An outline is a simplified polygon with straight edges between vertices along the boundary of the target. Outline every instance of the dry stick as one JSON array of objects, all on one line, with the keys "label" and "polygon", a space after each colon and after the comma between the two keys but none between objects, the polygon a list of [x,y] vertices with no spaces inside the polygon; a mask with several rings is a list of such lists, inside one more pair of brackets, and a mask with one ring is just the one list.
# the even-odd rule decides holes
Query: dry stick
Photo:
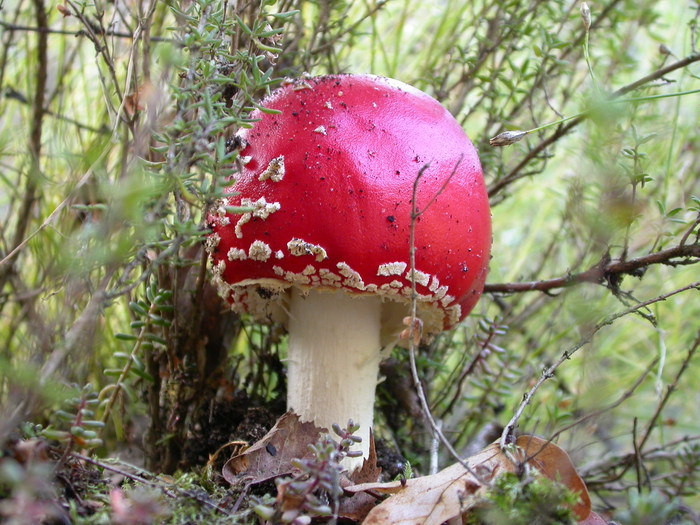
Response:
[{"label": "dry stick", "polygon": [[[10,31],[19,31],[43,33],[51,35],[65,35],[78,37],[83,36],[88,36],[85,30],[66,30],[43,27],[38,27],[19,25],[0,20],[0,26]],[[126,33],[107,30],[104,35],[119,38],[132,39],[134,35],[130,33]],[[171,38],[154,36],[149,39],[155,42],[161,42],[168,43],[180,46],[181,43]]]},{"label": "dry stick", "polygon": [[569,350],[565,351],[559,359],[552,365],[544,369],[541,376],[532,388],[524,394],[523,400],[518,407],[513,416],[505,427],[500,438],[502,448],[513,441],[515,430],[519,420],[525,409],[530,403],[536,393],[545,381],[553,377],[556,370],[575,353],[592,340],[595,334],[604,327],[612,324],[615,320],[655,303],[665,300],[680,293],[693,289],[700,289],[700,280],[683,287],[643,302],[624,310],[611,315],[598,323],[594,327],[588,334]]},{"label": "dry stick", "polygon": [[[105,128],[98,128],[82,123],[63,114],[54,112],[48,109],[44,109],[44,114],[55,118],[76,126],[77,128],[100,134],[108,134],[109,130]],[[5,97],[9,99],[14,100],[26,105],[30,104],[29,100],[20,92],[12,88],[6,88],[5,93]]]},{"label": "dry stick", "polygon": [[115,116],[112,132],[115,136],[116,135],[118,127],[121,121],[123,112],[129,96],[129,87],[131,83],[136,61],[135,60],[137,49],[137,45],[143,33],[143,26],[139,25],[134,32],[134,36],[132,42],[127,64],[127,72],[124,86],[123,95]]},{"label": "dry stick", "polygon": [[637,482],[637,491],[640,495],[642,492],[642,463],[640,450],[638,446],[636,437],[637,433],[638,417],[633,418],[632,440],[634,451],[634,462],[636,474]]},{"label": "dry stick", "polygon": [[[625,453],[625,454],[612,457],[608,457],[603,460],[588,466],[583,467],[580,471],[582,478],[592,478],[592,476],[607,472],[612,469],[620,465],[628,465],[625,471],[629,468],[629,464],[633,460],[634,453]],[[665,458],[674,456],[669,456],[665,451],[679,445],[692,443],[700,440],[700,435],[695,435],[691,436],[686,436],[655,447],[646,452],[642,452],[643,457],[647,457],[651,459]],[[593,484],[600,485],[607,484],[620,478],[621,474],[611,478],[589,482],[589,486]]]},{"label": "dry stick", "polygon": [[[492,197],[505,188],[514,182],[527,175],[520,172],[526,166],[549,146],[557,141],[586,118],[586,114],[575,118],[560,127],[551,135],[543,140],[535,147],[504,177],[492,184],[488,189],[488,196]],[[687,57],[655,71],[613,92],[610,96],[610,100],[617,98],[645,84],[658,79],[671,72],[685,67],[695,62],[700,61],[700,53],[693,53]]]},{"label": "dry stick", "polygon": [[[677,246],[636,258],[623,261],[619,260],[610,261],[603,259],[584,272],[547,280],[516,283],[497,283],[485,285],[484,292],[491,293],[509,293],[535,291],[545,292],[555,289],[568,287],[583,282],[602,284],[608,277],[613,275],[628,274],[655,264],[677,265],[688,264],[694,264],[700,261],[700,244],[686,245],[682,243]],[[679,258],[694,258],[699,260],[685,261],[673,261]]]},{"label": "dry stick", "polygon": [[183,495],[193,499],[202,504],[225,515],[231,515],[231,513],[226,509],[209,500],[202,497],[195,492],[177,487],[168,488],[164,482],[156,482],[144,477],[113,466],[109,464],[72,451],[71,456],[79,460],[89,463],[105,470],[113,472],[133,481],[154,487],[162,489],[165,494],[174,499],[178,498]]},{"label": "dry stick", "polygon": [[589,420],[597,417],[616,408],[630,398],[658,363],[659,358],[657,357],[646,367],[644,371],[631,387],[630,387],[615,401],[605,407],[589,413],[573,422],[561,428],[551,435],[548,441],[548,443],[553,441],[562,434],[567,431]]},{"label": "dry stick", "polygon": [[[141,55],[142,61],[142,68],[143,82],[151,83],[151,67],[152,63],[151,50],[151,43],[152,39],[151,34],[152,19],[157,5],[157,0],[151,0],[151,1],[147,14],[144,15],[142,3],[138,3],[139,24],[143,28],[142,45],[142,51]],[[225,18],[226,9],[224,6],[224,16]]]}]

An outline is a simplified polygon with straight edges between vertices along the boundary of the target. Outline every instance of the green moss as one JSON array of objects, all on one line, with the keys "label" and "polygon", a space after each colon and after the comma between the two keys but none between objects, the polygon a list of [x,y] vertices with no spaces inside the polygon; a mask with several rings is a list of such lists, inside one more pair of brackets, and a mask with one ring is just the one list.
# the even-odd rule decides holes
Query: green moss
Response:
[{"label": "green moss", "polygon": [[492,487],[477,505],[465,522],[469,525],[570,525],[576,522],[574,515],[571,509],[577,500],[577,496],[562,485],[540,476],[520,479],[515,474],[507,473],[497,478]]}]

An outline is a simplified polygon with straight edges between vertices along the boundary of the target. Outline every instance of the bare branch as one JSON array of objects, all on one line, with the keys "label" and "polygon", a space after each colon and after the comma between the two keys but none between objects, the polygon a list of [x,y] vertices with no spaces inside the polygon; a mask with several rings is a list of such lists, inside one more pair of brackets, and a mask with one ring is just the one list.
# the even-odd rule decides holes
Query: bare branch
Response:
[{"label": "bare branch", "polygon": [[599,284],[610,282],[612,277],[627,274],[641,276],[641,272],[649,266],[656,264],[662,264],[674,266],[678,265],[693,264],[700,262],[700,243],[690,245],[681,245],[644,256],[624,261],[604,258],[586,271],[557,278],[546,280],[517,283],[497,283],[485,285],[484,292],[491,293],[513,293],[533,291],[546,292],[567,287],[584,282]]},{"label": "bare branch", "polygon": [[[43,33],[49,35],[65,35],[78,37],[83,36],[88,36],[85,30],[69,30],[57,29],[46,27],[40,27],[20,25],[10,23],[0,20],[0,26],[11,31],[19,31]],[[119,38],[130,39],[134,38],[134,34],[107,30],[104,35]],[[176,45],[181,45],[181,43],[173,39],[165,37],[151,36],[150,41],[168,43]]]},{"label": "bare branch", "polygon": [[[109,134],[109,129],[105,127],[97,128],[83,123],[59,113],[56,113],[48,109],[44,109],[44,114],[66,122],[75,126],[80,129],[101,134]],[[5,91],[5,97],[12,100],[15,100],[23,104],[28,104],[30,103],[24,95],[15,89],[8,87]]]}]

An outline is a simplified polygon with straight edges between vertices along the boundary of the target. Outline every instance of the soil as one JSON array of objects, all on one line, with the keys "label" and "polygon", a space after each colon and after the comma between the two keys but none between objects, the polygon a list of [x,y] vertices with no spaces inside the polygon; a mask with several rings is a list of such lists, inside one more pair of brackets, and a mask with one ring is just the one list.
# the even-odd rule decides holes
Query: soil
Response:
[{"label": "soil", "polygon": [[195,426],[191,436],[187,441],[184,448],[184,459],[183,463],[189,467],[203,466],[207,464],[211,456],[228,443],[236,441],[242,441],[253,443],[261,439],[274,424],[277,419],[284,412],[273,404],[268,407],[262,406],[250,399],[245,392],[236,392],[234,399],[228,400],[214,404],[208,414],[204,414]]}]

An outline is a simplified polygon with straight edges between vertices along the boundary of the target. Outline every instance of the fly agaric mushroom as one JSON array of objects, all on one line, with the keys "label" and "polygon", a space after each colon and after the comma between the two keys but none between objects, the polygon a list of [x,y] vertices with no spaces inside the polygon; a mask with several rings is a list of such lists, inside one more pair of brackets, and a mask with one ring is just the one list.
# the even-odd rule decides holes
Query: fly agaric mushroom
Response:
[{"label": "fly agaric mushroom", "polygon": [[[396,342],[411,303],[413,279],[416,285],[418,314],[426,337],[456,325],[473,308],[482,291],[488,265],[491,239],[489,206],[477,152],[458,123],[437,101],[419,90],[395,80],[367,75],[339,75],[300,79],[286,84],[261,103],[276,113],[253,112],[254,126],[239,133],[241,169],[228,197],[210,217],[212,232],[206,243],[212,260],[214,283],[235,311],[249,313],[259,320],[283,321],[288,326],[288,409],[325,428],[352,419],[361,426],[362,452],[367,458],[381,348]],[[411,271],[409,259],[413,185],[422,168],[416,201],[420,214],[415,220],[415,272]],[[226,207],[247,207],[244,214],[229,214]]]}]

